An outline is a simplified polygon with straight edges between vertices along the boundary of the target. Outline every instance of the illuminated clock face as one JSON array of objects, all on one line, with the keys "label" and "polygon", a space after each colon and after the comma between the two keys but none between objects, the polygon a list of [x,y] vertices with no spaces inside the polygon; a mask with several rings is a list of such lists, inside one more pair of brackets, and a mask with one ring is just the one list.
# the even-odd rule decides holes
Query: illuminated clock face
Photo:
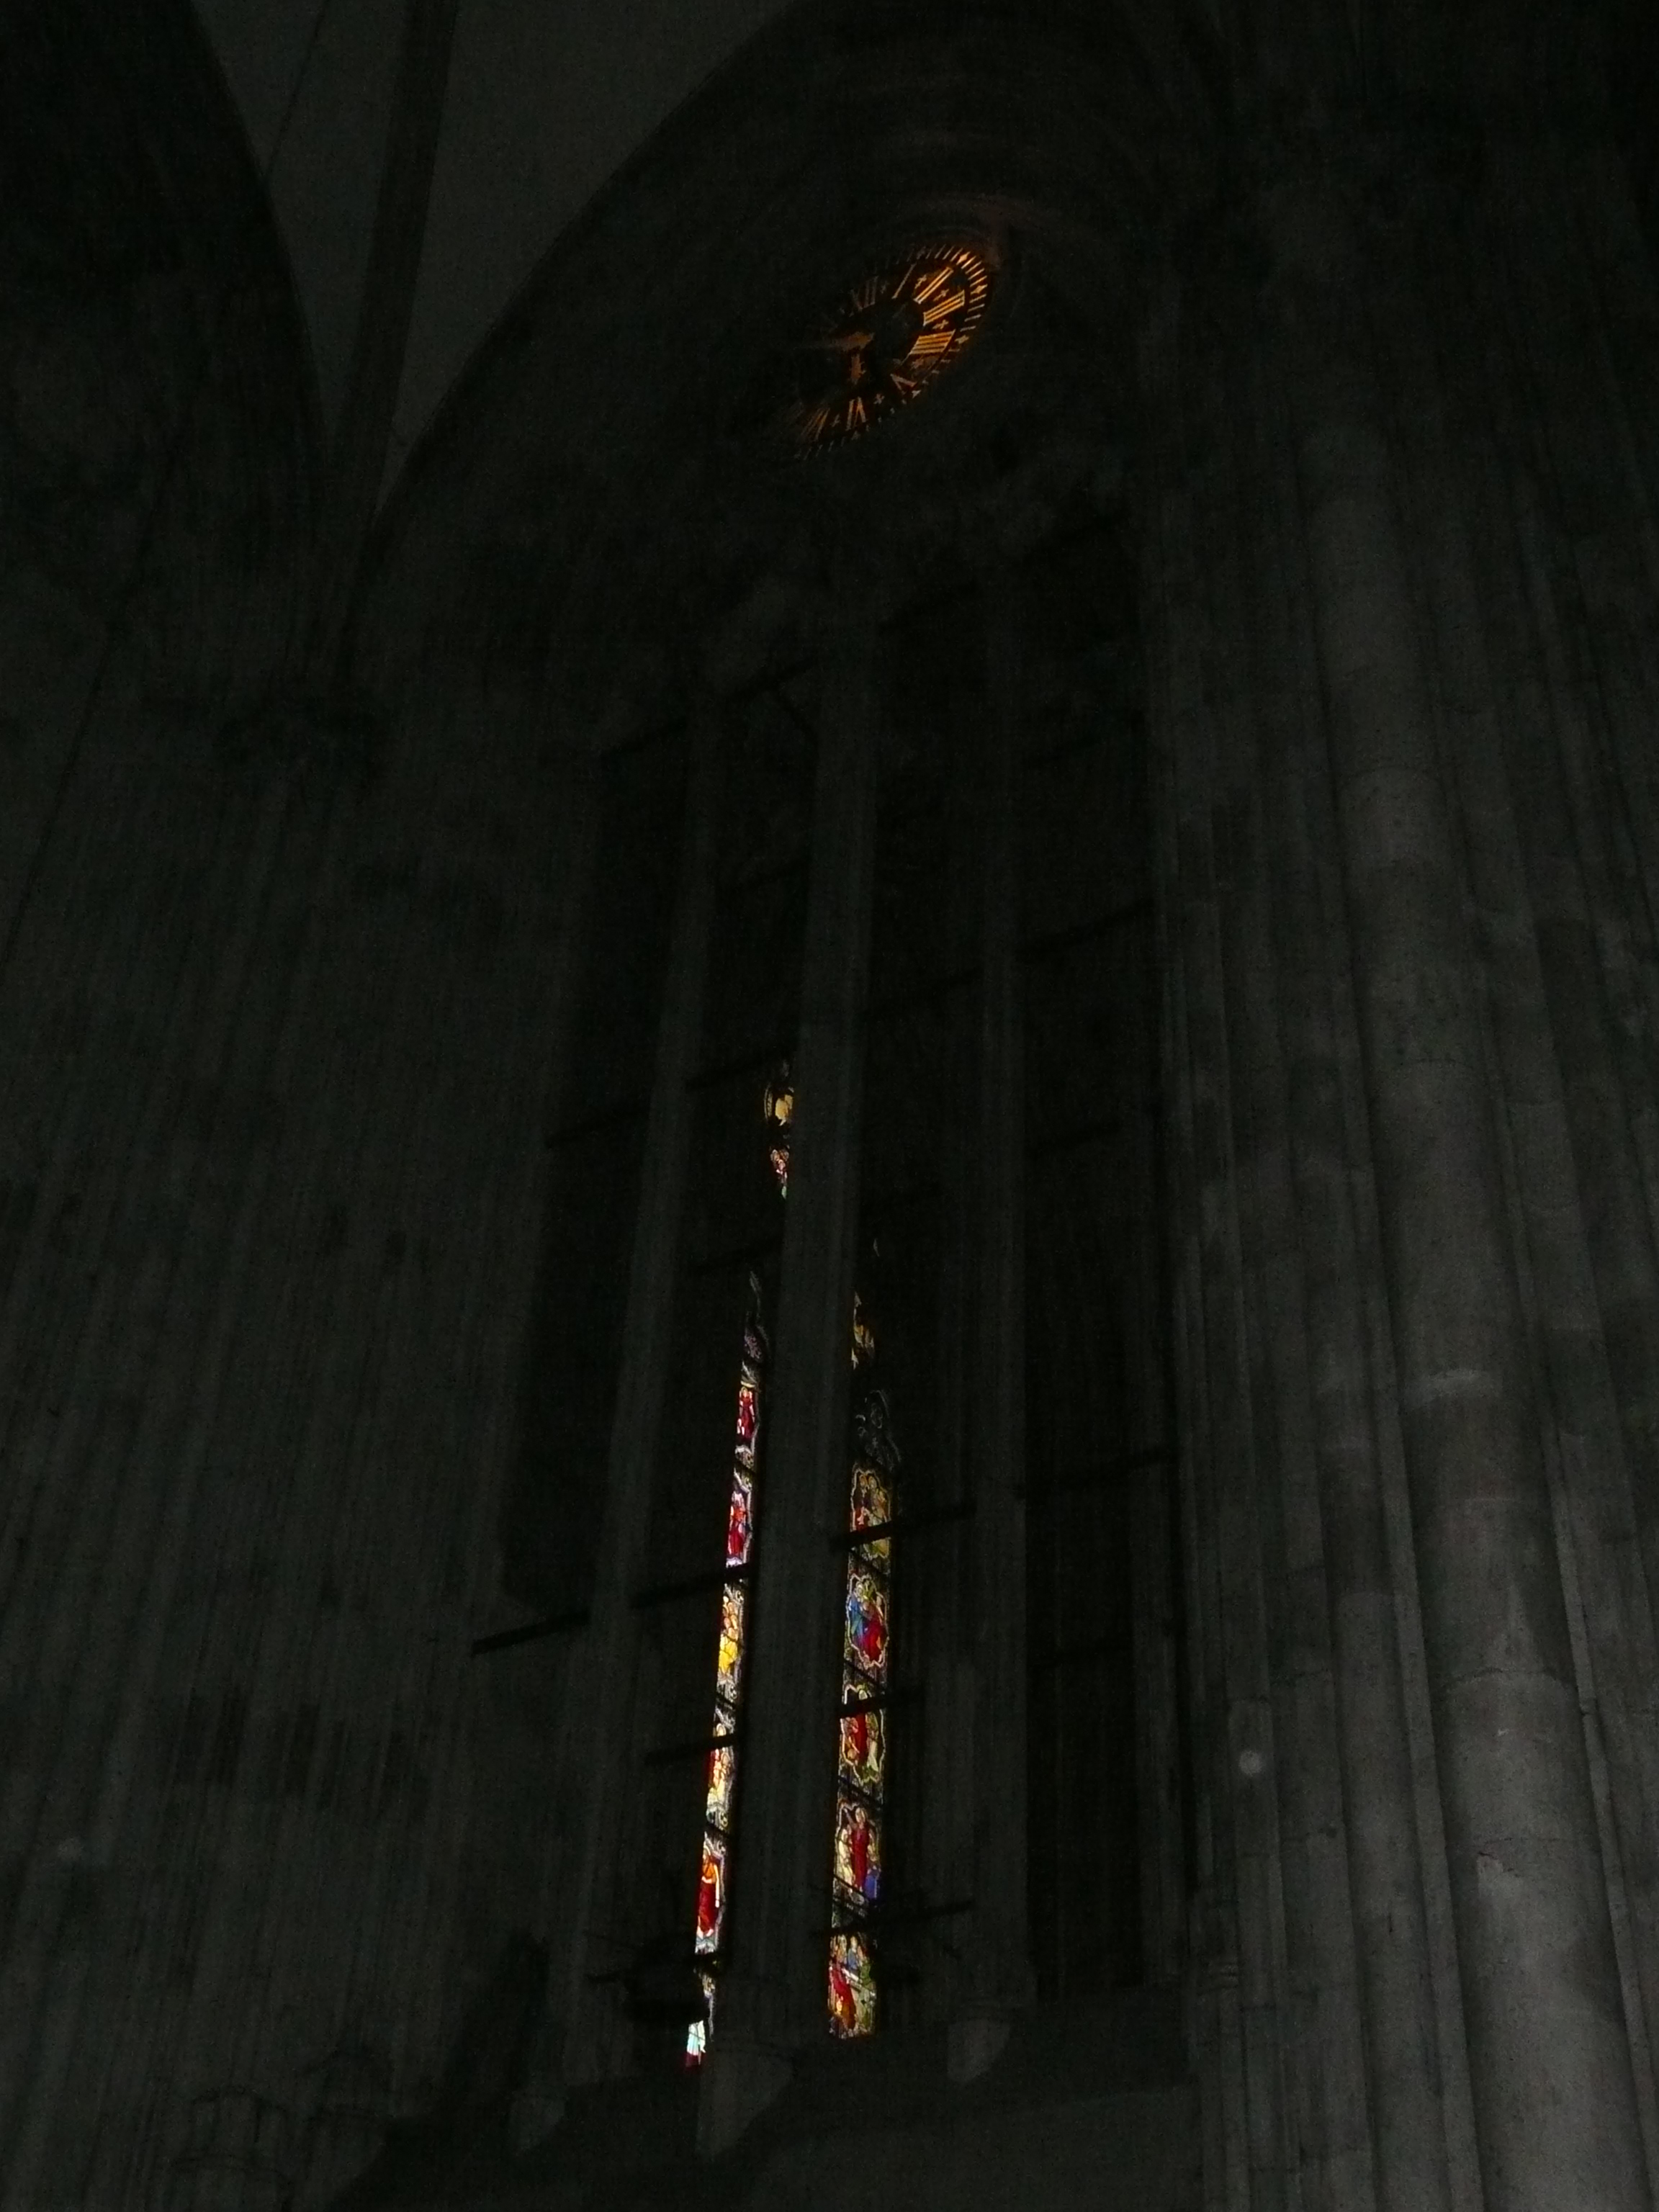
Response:
[{"label": "illuminated clock face", "polygon": [[781,422],[784,433],[799,451],[808,452],[859,436],[917,397],[971,340],[988,301],[993,273],[982,253],[969,245],[923,247],[866,276],[795,350],[795,391]]}]

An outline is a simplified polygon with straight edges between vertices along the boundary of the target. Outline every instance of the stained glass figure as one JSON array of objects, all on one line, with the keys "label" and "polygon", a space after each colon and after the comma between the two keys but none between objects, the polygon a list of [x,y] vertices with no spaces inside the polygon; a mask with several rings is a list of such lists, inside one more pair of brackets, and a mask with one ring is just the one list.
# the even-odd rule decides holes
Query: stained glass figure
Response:
[{"label": "stained glass figure", "polygon": [[888,1634],[886,1583],[869,1554],[878,1547],[872,1547],[855,1552],[848,1576],[846,1614],[845,1658],[847,1665],[868,1679],[879,1679],[884,1671]]},{"label": "stained glass figure", "polygon": [[882,1711],[872,1705],[862,1704],[851,1712],[842,1714],[840,1727],[839,1778],[842,1788],[867,1792],[879,1789],[884,1759],[884,1726]]},{"label": "stained glass figure", "polygon": [[854,1530],[884,1526],[891,1520],[890,1490],[881,1471],[861,1460],[854,1462],[850,1527]]},{"label": "stained glass figure", "polygon": [[764,1093],[763,1111],[770,1140],[769,1154],[769,1164],[779,1184],[781,1194],[787,1197],[793,1121],[795,1097],[788,1062],[782,1062]]},{"label": "stained glass figure", "polygon": [[[832,1880],[832,1927],[827,1968],[828,2006],[831,2032],[842,2038],[868,2034],[876,2025],[878,1991],[872,1922],[880,1899],[883,1865],[884,1715],[890,1638],[890,1538],[894,1480],[901,1456],[893,1437],[890,1401],[880,1388],[866,1388],[854,1404],[848,1526],[856,1540],[849,1548],[846,1584]],[[855,1375],[864,1376],[876,1360],[876,1334],[860,1300],[854,1298],[851,1356]]]},{"label": "stained glass figure", "polygon": [[856,1907],[874,1903],[880,1891],[881,1843],[879,1815],[859,1796],[844,1790],[837,1805],[834,1862],[836,1883],[842,1902]]},{"label": "stained glass figure", "polygon": [[728,1582],[722,1589],[717,1671],[717,1703],[735,1710],[740,1688],[746,1608],[746,1593],[743,1583]]},{"label": "stained glass figure", "polygon": [[706,2052],[713,2017],[727,1898],[728,1870],[738,1765],[738,1728],[745,1650],[747,1576],[753,1541],[755,1489],[767,1346],[760,1320],[761,1292],[758,1279],[751,1274],[738,1382],[719,1635],[712,1743],[707,1766],[702,1846],[694,1942],[704,2002],[704,2015],[690,2025],[685,2048],[686,2063],[698,2065]]},{"label": "stained glass figure", "polygon": [[747,1563],[752,1537],[752,1481],[744,1470],[735,1470],[729,1504],[726,1563],[728,1567]]},{"label": "stained glass figure", "polygon": [[860,1933],[836,1931],[830,1938],[829,1965],[829,2003],[832,2031],[840,2036],[848,2038],[872,2033],[876,2023],[876,1985],[872,1959],[868,1942]]},{"label": "stained glass figure", "polygon": [[729,1832],[730,1815],[735,1778],[735,1750],[730,1743],[717,1743],[708,1754],[706,1803],[708,1825],[721,1832]]},{"label": "stained glass figure", "polygon": [[852,1363],[855,1370],[866,1365],[875,1357],[875,1335],[865,1314],[861,1300],[856,1290],[854,1293],[851,1345]]},{"label": "stained glass figure", "polygon": [[725,1909],[726,1846],[723,1839],[711,1833],[706,1834],[703,1846],[697,1911],[697,1934],[699,1948],[713,1948],[718,1939]]},{"label": "stained glass figure", "polygon": [[[831,2032],[844,2037],[868,2034],[876,2026],[878,1988],[871,1922],[880,1900],[883,1865],[884,1715],[890,1634],[890,1563],[893,1479],[900,1462],[886,1394],[855,1382],[848,1527],[854,1536],[847,1571],[832,1868],[832,1928],[827,1964],[828,2008]],[[738,1755],[738,1715],[743,1679],[766,1347],[760,1324],[760,1286],[752,1275],[738,1395],[718,1648],[713,1738],[706,1772],[704,1828],[694,1940],[705,2009],[686,2034],[686,2063],[700,2064],[712,2033],[726,1914]],[[787,1197],[795,1094],[787,1063],[781,1065],[763,1096],[769,1160],[781,1196]],[[855,1377],[864,1378],[877,1358],[876,1333],[855,1291],[849,1352]]]}]

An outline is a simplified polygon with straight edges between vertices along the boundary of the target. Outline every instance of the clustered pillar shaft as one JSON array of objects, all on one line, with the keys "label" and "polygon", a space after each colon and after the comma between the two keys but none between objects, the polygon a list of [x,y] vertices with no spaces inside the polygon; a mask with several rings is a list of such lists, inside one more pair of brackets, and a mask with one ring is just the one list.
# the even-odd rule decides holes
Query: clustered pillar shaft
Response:
[{"label": "clustered pillar shaft", "polygon": [[1600,1851],[1486,1083],[1457,862],[1390,490],[1390,461],[1364,366],[1341,341],[1340,295],[1353,256],[1329,205],[1289,213],[1279,240],[1314,309],[1291,362],[1307,544],[1375,1158],[1378,1215],[1423,1596],[1425,1635],[1477,2121],[1490,2200],[1508,2208],[1645,2205],[1647,2192]]},{"label": "clustered pillar shaft", "polygon": [[[1641,1765],[1652,1626],[1638,1551],[1645,1367],[1620,1371],[1620,1331],[1646,1297],[1652,1206],[1626,1129],[1642,1126],[1651,1076],[1633,1041],[1651,1003],[1651,913],[1629,910],[1613,821],[1650,846],[1646,767],[1632,774],[1616,749],[1645,663],[1593,598],[1606,570],[1628,595],[1645,495],[1619,444],[1619,378],[1583,337],[1599,327],[1547,158],[1536,209],[1516,215],[1515,179],[1402,204],[1376,182],[1388,142],[1305,166],[1263,147],[1243,219],[1256,252],[1248,283],[1228,240],[1199,250],[1147,337],[1147,386],[1162,421],[1148,607],[1170,1017],[1170,1169],[1183,1234],[1177,1261],[1202,1899],[1193,2020],[1207,2096],[1206,2177],[1213,2212],[1316,2204],[1340,2212],[1648,2206],[1651,1801]],[[1571,385],[1528,286],[1571,300]],[[1593,582],[1580,525],[1595,499]]]},{"label": "clustered pillar shaft", "polygon": [[719,2025],[704,2070],[699,2142],[716,2154],[781,2087],[789,2071],[786,2052],[823,2029],[838,1658],[837,1625],[843,1559],[835,1547],[845,1518],[851,1315],[858,1215],[866,1000],[871,924],[878,714],[876,622],[851,605],[830,645],[820,694],[813,839],[799,1035],[793,1066],[796,1106],[767,1431],[743,1746],[732,1964],[720,1990]]},{"label": "clustered pillar shaft", "polygon": [[[1326,961],[1330,935],[1327,884],[1307,850],[1304,741],[1310,717],[1297,714],[1263,785],[1304,836],[1279,842],[1275,900],[1279,1009],[1291,1066],[1285,1118],[1302,1261],[1310,1454],[1318,1502],[1353,1943],[1373,2130],[1374,2184],[1378,2212],[1439,2212],[1451,2203],[1413,1790],[1411,1738],[1403,1686],[1373,1369],[1363,1284],[1367,1254],[1354,1216],[1344,1070],[1337,1045],[1336,990]],[[1363,2131],[1364,2113],[1347,2116]]]}]

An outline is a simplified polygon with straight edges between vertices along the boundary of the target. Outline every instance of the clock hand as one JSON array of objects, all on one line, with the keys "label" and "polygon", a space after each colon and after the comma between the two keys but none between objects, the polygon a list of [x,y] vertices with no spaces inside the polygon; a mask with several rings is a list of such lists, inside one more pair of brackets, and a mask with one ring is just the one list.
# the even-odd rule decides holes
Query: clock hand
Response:
[{"label": "clock hand", "polygon": [[874,332],[855,331],[805,342],[794,349],[810,351],[853,353],[864,350],[874,342]]}]

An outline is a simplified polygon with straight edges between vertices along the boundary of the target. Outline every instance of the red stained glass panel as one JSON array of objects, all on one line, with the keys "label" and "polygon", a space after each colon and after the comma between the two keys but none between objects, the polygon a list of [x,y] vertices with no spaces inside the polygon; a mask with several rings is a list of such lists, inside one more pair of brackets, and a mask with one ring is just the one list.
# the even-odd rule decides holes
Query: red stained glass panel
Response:
[{"label": "red stained glass panel", "polygon": [[828,1972],[829,2007],[832,2030],[842,2037],[869,2034],[875,2027],[876,1986],[871,1948],[862,1935],[854,1932],[838,1932],[830,1938]]},{"label": "red stained glass panel", "polygon": [[848,1786],[866,1793],[879,1790],[884,1759],[884,1733],[883,1715],[879,1709],[866,1707],[842,1716],[840,1727],[839,1776],[843,1789]]}]

